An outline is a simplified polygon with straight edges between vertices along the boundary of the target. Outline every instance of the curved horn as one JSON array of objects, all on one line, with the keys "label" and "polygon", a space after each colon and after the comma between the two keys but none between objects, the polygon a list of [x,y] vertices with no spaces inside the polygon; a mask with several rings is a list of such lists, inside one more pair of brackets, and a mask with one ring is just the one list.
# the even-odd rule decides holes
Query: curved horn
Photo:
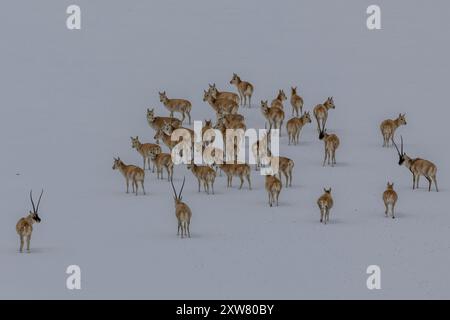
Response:
[{"label": "curved horn", "polygon": [[403,148],[403,139],[401,135],[401,154],[404,155]]},{"label": "curved horn", "polygon": [[400,149],[399,151],[398,147],[395,142],[394,138],[392,138],[392,141],[400,157],[402,154],[400,153]]},{"label": "curved horn", "polygon": [[171,185],[173,189],[175,198],[177,198],[177,195],[176,190],[173,184],[173,178],[171,178]]},{"label": "curved horn", "polygon": [[185,178],[184,176],[182,186],[179,193],[178,198],[181,199],[181,195],[185,184]]},{"label": "curved horn", "polygon": [[32,195],[32,190],[30,190],[30,198],[32,205],[34,214],[36,211],[36,210]]},{"label": "curved horn", "polygon": [[39,197],[36,209],[36,214],[38,211],[38,209],[40,204],[41,198],[43,194],[43,188]]}]

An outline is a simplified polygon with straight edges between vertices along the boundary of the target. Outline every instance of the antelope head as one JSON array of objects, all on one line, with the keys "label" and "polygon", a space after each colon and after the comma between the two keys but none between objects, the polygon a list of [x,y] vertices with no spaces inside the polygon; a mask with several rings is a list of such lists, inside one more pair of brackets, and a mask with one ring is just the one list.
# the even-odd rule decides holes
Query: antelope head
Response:
[{"label": "antelope head", "polygon": [[398,164],[401,165],[404,163],[407,157],[403,150],[403,139],[401,135],[401,147],[400,151],[394,140],[393,138],[392,141],[398,153],[399,159],[399,160]]},{"label": "antelope head", "polygon": [[30,192],[30,198],[32,206],[32,210],[30,211],[30,215],[33,221],[37,223],[41,223],[41,219],[38,214],[38,211],[41,199],[43,193],[43,189],[42,189],[37,205],[38,206],[35,206],[32,195],[32,189]]}]

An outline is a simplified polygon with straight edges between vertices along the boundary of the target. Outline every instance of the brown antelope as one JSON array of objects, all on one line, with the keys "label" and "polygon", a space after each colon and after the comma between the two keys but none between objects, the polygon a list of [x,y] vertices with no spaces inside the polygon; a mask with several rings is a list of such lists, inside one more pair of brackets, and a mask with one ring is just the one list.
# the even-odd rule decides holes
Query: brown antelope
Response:
[{"label": "brown antelope", "polygon": [[150,127],[156,131],[157,131],[167,122],[171,124],[174,128],[177,128],[181,126],[181,122],[179,119],[172,117],[159,117],[155,116],[154,111],[154,109],[147,109],[147,120]]},{"label": "brown antelope", "polygon": [[282,109],[280,110],[284,110],[283,101],[287,100],[287,98],[284,92],[284,90],[279,90],[277,97],[273,100],[272,99],[271,106],[272,108],[276,107]]},{"label": "brown antelope", "polygon": [[157,173],[157,179],[163,179],[163,168],[165,168],[167,172],[168,176],[168,180],[172,179],[174,166],[172,159],[171,154],[167,153],[157,153],[151,150],[150,155],[150,156],[156,167]]},{"label": "brown antelope", "polygon": [[302,111],[304,102],[303,103],[303,98],[297,94],[297,87],[291,87],[291,98],[290,100],[292,108],[292,116],[294,116],[294,111],[297,117],[299,117],[299,108],[300,110],[300,115],[304,114],[303,113]]},{"label": "brown antelope", "polygon": [[383,199],[385,206],[385,213],[386,217],[388,217],[389,209],[389,207],[392,215],[392,218],[395,219],[394,210],[398,197],[396,192],[394,191],[393,186],[394,188],[394,183],[389,183],[388,181],[387,186],[387,187],[383,194]]},{"label": "brown antelope", "polygon": [[[271,157],[271,160],[278,160],[278,173],[280,181],[281,181],[281,175],[283,174],[286,180],[286,188],[292,186],[292,173],[294,166],[294,161],[286,157],[278,156],[280,157]],[[273,164],[272,167],[274,167]]]},{"label": "brown antelope", "polygon": [[289,140],[288,145],[289,143],[290,146],[291,142],[295,145],[299,143],[300,132],[304,125],[311,123],[311,120],[309,112],[305,112],[301,117],[296,117],[292,118],[288,121],[286,126]]},{"label": "brown antelope", "polygon": [[202,127],[202,139],[204,135],[207,130],[212,129],[213,129],[213,126],[211,118],[210,120],[205,120],[205,122]]},{"label": "brown antelope", "polygon": [[402,125],[406,125],[407,124],[405,116],[405,114],[399,114],[398,118],[393,120],[389,119],[385,120],[381,123],[380,128],[383,138],[383,147],[389,147],[389,141],[393,141],[395,132],[398,127]]},{"label": "brown antelope", "polygon": [[179,143],[176,141],[172,141],[171,139],[171,135],[167,135],[162,129],[159,129],[156,133],[154,137],[155,141],[159,141],[160,138],[166,146],[171,150]]},{"label": "brown antelope", "polygon": [[272,207],[274,202],[276,202],[276,206],[278,206],[278,199],[282,188],[282,184],[280,180],[276,177],[271,175],[266,175],[265,180],[265,188],[268,194],[269,204],[270,207]]},{"label": "brown antelope", "polygon": [[20,252],[24,251],[23,250],[24,242],[26,239],[27,245],[27,251],[30,252],[30,243],[31,237],[33,230],[33,224],[42,222],[39,216],[38,212],[40,201],[43,193],[42,189],[36,208],[32,196],[32,191],[30,191],[30,196],[32,207],[32,209],[27,216],[20,219],[19,220],[16,225],[16,230],[20,238]]},{"label": "brown antelope", "polygon": [[261,109],[262,113],[266,119],[269,124],[269,130],[273,128],[276,129],[281,129],[282,124],[284,120],[285,115],[283,110],[279,108],[275,107],[269,108],[268,106],[268,102],[267,100],[265,101],[261,101]]},{"label": "brown antelope", "polygon": [[220,115],[218,119],[218,122],[222,122],[224,125],[226,129],[243,129],[245,132],[246,128],[245,121],[244,123],[241,119],[240,121],[240,117],[225,117],[225,115]]},{"label": "brown antelope", "polygon": [[[134,137],[129,137],[131,138],[132,148],[136,149],[143,158],[143,170],[145,170],[146,161],[148,165],[148,169],[150,170],[150,164],[151,160],[150,155],[150,151],[153,150],[158,153],[161,153],[161,148],[158,144],[148,143],[141,143],[138,136]],[[155,166],[154,162],[153,165],[152,172],[154,172]]]},{"label": "brown antelope", "polygon": [[131,165],[127,165],[119,158],[114,158],[114,163],[112,169],[115,170],[119,170],[125,178],[126,182],[127,189],[126,193],[129,193],[129,185],[130,179],[132,184],[132,191],[138,196],[138,181],[141,184],[144,196],[146,194],[144,186],[145,171],[137,166]]},{"label": "brown antelope", "polygon": [[238,75],[234,73],[233,72],[233,76],[231,80],[230,79],[230,84],[234,85],[237,87],[239,94],[241,103],[244,107],[247,103],[247,96],[248,98],[248,107],[251,107],[251,99],[253,92],[253,85],[248,82],[244,81],[242,81]]},{"label": "brown antelope", "polygon": [[322,104],[316,105],[313,111],[315,117],[317,122],[318,131],[319,133],[325,129],[326,122],[328,117],[328,110],[331,109],[335,109],[335,105],[333,99],[333,97],[328,97],[326,101]]},{"label": "brown antelope", "polygon": [[237,103],[232,100],[226,99],[216,99],[211,92],[205,91],[204,90],[204,94],[203,101],[208,102],[212,108],[213,108],[218,118],[220,114],[236,114],[238,110],[239,106]]},{"label": "brown antelope", "polygon": [[429,191],[431,191],[431,185],[434,180],[436,190],[438,193],[437,178],[436,180],[437,167],[430,161],[418,158],[413,159],[406,155],[403,151],[403,139],[401,136],[401,150],[399,150],[394,140],[392,141],[398,153],[399,157],[399,165],[405,165],[411,172],[413,176],[413,189],[419,188],[419,180],[422,175],[428,180],[429,184]]},{"label": "brown antelope", "polygon": [[220,114],[218,120],[224,119],[227,122],[240,122],[244,124],[245,124],[245,118],[243,115],[239,114]]},{"label": "brown antelope", "polygon": [[173,179],[170,180],[174,194],[175,208],[175,212],[178,222],[177,236],[179,236],[181,231],[181,238],[186,237],[186,236],[190,238],[190,222],[192,215],[191,210],[187,204],[182,201],[182,192],[184,187],[185,181],[185,177],[183,180],[182,186],[178,195],[173,184]]},{"label": "brown antelope", "polygon": [[250,174],[251,170],[249,165],[247,164],[220,164],[219,167],[225,174],[227,177],[227,187],[232,187],[232,180],[233,176],[237,176],[239,177],[241,182],[240,185],[239,189],[243,189],[242,188],[244,182],[244,178],[245,176],[247,180],[249,185],[249,189],[251,190],[251,185]]},{"label": "brown antelope", "polygon": [[334,166],[336,164],[336,160],[335,153],[338,148],[340,144],[340,141],[336,134],[327,134],[326,129],[320,132],[320,140],[324,141],[325,152],[323,164],[324,167],[327,160],[328,160],[328,165]]},{"label": "brown antelope", "polygon": [[326,224],[329,220],[330,209],[332,208],[334,203],[331,194],[331,188],[327,189],[324,188],[324,194],[318,198],[317,203],[320,210],[320,222]]},{"label": "brown antelope", "polygon": [[261,166],[262,159],[260,158],[266,157],[270,161],[269,157],[271,153],[268,147],[270,136],[267,135],[267,133],[264,133],[251,147],[252,152],[254,157],[256,161],[255,166],[255,171],[259,170]]},{"label": "brown antelope", "polygon": [[188,100],[180,99],[169,99],[167,96],[165,90],[163,93],[159,92],[160,100],[163,104],[170,112],[170,117],[173,117],[173,112],[177,112],[182,114],[182,117],[181,122],[183,122],[185,118],[186,114],[187,115],[189,120],[189,124],[191,124],[191,116],[190,114],[192,106],[190,102]]},{"label": "brown antelope", "polygon": [[211,186],[212,194],[214,194],[214,182],[216,177],[216,173],[211,167],[207,166],[196,166],[198,165],[192,163],[187,166],[187,169],[192,171],[192,172],[197,179],[198,181],[198,192],[200,192],[201,186],[201,184],[203,184],[204,190],[208,195],[210,192],[210,188]]},{"label": "brown antelope", "polygon": [[214,83],[213,85],[209,84],[209,90],[212,94],[214,98],[219,99],[226,99],[231,100],[237,103],[238,105],[240,102],[240,98],[238,94],[231,92],[227,92],[223,91],[221,92],[216,88],[216,84]]}]

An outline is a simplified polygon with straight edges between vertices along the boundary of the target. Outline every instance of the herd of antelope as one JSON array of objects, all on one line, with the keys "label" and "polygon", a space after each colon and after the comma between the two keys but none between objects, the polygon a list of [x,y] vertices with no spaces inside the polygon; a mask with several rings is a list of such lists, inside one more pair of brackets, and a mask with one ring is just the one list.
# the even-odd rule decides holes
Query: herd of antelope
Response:
[{"label": "herd of antelope", "polygon": [[[156,179],[164,179],[164,170],[174,192],[175,215],[178,221],[178,234],[182,237],[190,237],[190,222],[192,215],[191,209],[182,199],[182,193],[185,183],[185,176],[178,194],[173,183],[174,167],[171,151],[178,142],[171,139],[174,130],[184,128],[195,139],[193,130],[183,127],[186,117],[190,126],[192,103],[186,99],[170,98],[164,91],[159,93],[160,102],[169,112],[169,116],[156,116],[154,108],[147,108],[147,122],[154,131],[154,143],[141,142],[138,136],[131,137],[131,145],[142,157],[143,167],[124,163],[119,157],[115,158],[112,169],[119,170],[125,179],[128,194],[130,181],[133,194],[138,195],[140,187],[146,195],[144,183],[146,166],[153,174],[156,167]],[[236,87],[238,93],[219,91],[213,83],[203,93],[203,101],[209,105],[216,115],[215,124],[211,119],[203,121],[202,136],[208,135],[208,129],[216,129],[223,132],[229,129],[246,129],[246,118],[239,112],[239,108],[251,108],[251,101],[255,87],[249,82],[242,80],[237,74],[233,74],[230,84]],[[199,193],[203,189],[205,193],[213,195],[216,178],[218,173],[227,177],[227,188],[232,187],[232,177],[239,177],[241,190],[246,180],[250,191],[252,189],[251,176],[251,166],[247,163],[216,163],[218,159],[224,159],[224,151],[216,148],[212,153],[207,165],[188,164],[187,168],[197,180]],[[404,165],[411,171],[413,180],[413,189],[419,188],[419,178],[424,175],[428,182],[428,189],[430,192],[433,184],[438,192],[436,174],[437,168],[432,162],[419,158],[411,158],[403,150],[403,136],[399,149],[394,138],[395,132],[401,126],[406,124],[405,114],[400,114],[396,119],[387,119],[381,123],[380,128],[385,148],[394,146],[398,153],[400,165]],[[251,146],[252,153],[257,155],[259,150],[268,148],[269,163],[275,161],[278,170],[277,174],[268,174],[265,178],[265,189],[267,193],[269,206],[278,205],[282,186],[282,174],[285,178],[285,188],[292,187],[294,160],[281,156],[272,156],[266,140],[261,138]],[[324,102],[315,106],[312,113],[316,121],[318,137],[324,144],[323,166],[328,165],[332,167],[336,165],[336,152],[340,144],[340,139],[336,134],[327,132],[326,126],[330,110],[336,109],[333,97],[328,97]],[[286,123],[288,144],[298,145],[303,127],[312,122],[309,111],[303,111],[304,101],[297,91],[297,87],[291,87],[290,103],[292,107],[292,116]],[[286,114],[284,104],[288,98],[283,89],[279,90],[269,106],[268,100],[262,100],[260,109],[269,131],[276,128],[281,133]],[[41,221],[38,212],[41,195],[36,208],[31,193],[30,194],[33,209],[28,215],[17,222],[16,230],[20,237],[20,252],[22,252],[25,239],[29,250],[33,224]],[[318,199],[317,203],[320,213],[320,222],[326,224],[329,220],[330,211],[334,203],[329,186]],[[395,218],[394,209],[398,199],[393,182],[388,182],[382,197],[385,207],[385,215]],[[256,155],[255,170],[261,170],[261,159]],[[180,113],[181,119],[174,117],[174,113]],[[169,151],[163,152],[161,142]],[[206,144],[201,148],[211,147]]]}]

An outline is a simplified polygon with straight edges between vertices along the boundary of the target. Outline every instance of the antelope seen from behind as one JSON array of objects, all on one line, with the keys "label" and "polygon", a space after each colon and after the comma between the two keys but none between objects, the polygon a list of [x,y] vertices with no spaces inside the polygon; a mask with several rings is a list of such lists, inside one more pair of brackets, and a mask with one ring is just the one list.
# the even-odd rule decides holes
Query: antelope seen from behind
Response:
[{"label": "antelope seen from behind", "polygon": [[214,98],[219,99],[226,99],[231,100],[238,104],[240,103],[240,98],[238,94],[231,92],[227,92],[223,91],[223,92],[217,90],[215,82],[213,85],[209,84],[209,88],[208,91],[212,94]]},{"label": "antelope seen from behind", "polygon": [[236,86],[239,93],[241,105],[245,106],[246,104],[247,106],[247,97],[248,99],[248,106],[250,109],[251,105],[251,99],[254,90],[253,85],[248,82],[244,81],[241,80],[239,76],[235,73],[233,73],[233,76],[229,83]]},{"label": "antelope seen from behind", "polygon": [[331,188],[327,189],[324,188],[324,194],[320,196],[318,200],[317,199],[317,204],[320,210],[320,222],[325,224],[329,221],[329,217],[330,211],[332,208],[334,204],[333,199],[331,195]]},{"label": "antelope seen from behind", "polygon": [[209,194],[211,189],[213,195],[214,193],[214,182],[216,177],[216,173],[211,167],[207,166],[199,166],[195,164],[188,164],[187,169],[192,171],[193,175],[197,178],[198,182],[198,192],[200,192],[201,186],[201,184],[203,184],[204,190],[207,194]]},{"label": "antelope seen from behind", "polygon": [[399,114],[398,118],[393,120],[389,119],[385,120],[381,123],[380,128],[383,138],[383,147],[389,147],[389,141],[393,141],[395,132],[398,127],[402,125],[406,125],[407,124],[405,116],[405,114]]},{"label": "antelope seen from behind", "polygon": [[283,101],[287,100],[287,96],[285,95],[284,90],[279,90],[277,97],[273,100],[272,100],[271,104],[271,108],[275,108],[273,107],[279,108],[282,110],[284,110]]},{"label": "antelope seen from behind", "polygon": [[390,210],[393,219],[395,219],[394,210],[396,203],[398,199],[397,193],[394,191],[393,186],[394,188],[394,183],[389,183],[388,181],[387,186],[387,187],[383,194],[383,199],[385,206],[385,214],[387,218]]},{"label": "antelope seen from behind", "polygon": [[297,87],[291,87],[291,97],[290,101],[292,108],[292,115],[293,117],[295,112],[297,118],[298,116],[299,118],[299,109],[300,111],[300,115],[304,114],[303,113],[302,108],[303,110],[304,101],[303,103],[303,98],[297,94]]},{"label": "antelope seen from behind", "polygon": [[278,202],[280,191],[281,193],[282,185],[281,180],[272,175],[266,175],[265,180],[265,188],[268,194],[268,202],[270,207],[272,207],[274,202],[276,202],[276,206],[278,206]]},{"label": "antelope seen from behind", "polygon": [[324,140],[324,157],[323,166],[325,166],[327,159],[328,161],[328,165],[334,166],[336,163],[336,157],[335,155],[338,148],[340,144],[340,141],[336,134],[327,134],[326,129],[320,132],[320,140]]},{"label": "antelope seen from behind", "polygon": [[30,210],[27,216],[20,219],[19,220],[16,225],[16,231],[20,238],[20,246],[19,251],[23,253],[23,246],[26,239],[27,245],[27,251],[30,252],[30,242],[33,230],[33,224],[42,222],[38,214],[38,211],[43,191],[42,189],[36,208],[32,196],[32,191],[30,191],[30,198],[32,206],[32,210]]},{"label": "antelope seen from behind", "polygon": [[178,222],[177,235],[180,236],[180,229],[181,231],[181,238],[186,237],[186,236],[190,238],[190,223],[192,215],[191,210],[187,204],[182,201],[182,192],[184,187],[185,181],[185,177],[183,180],[182,186],[178,195],[175,188],[173,184],[173,180],[170,179],[171,184],[174,194],[175,210],[175,214]]},{"label": "antelope seen from behind", "polygon": [[289,142],[288,143],[290,146],[291,142],[296,146],[299,142],[300,132],[304,125],[311,123],[311,120],[309,112],[305,112],[301,117],[295,117],[289,120],[287,123],[286,127],[288,135]]},{"label": "antelope seen from behind", "polygon": [[328,97],[326,101],[322,104],[316,105],[314,108],[313,112],[316,119],[317,123],[318,132],[321,133],[325,128],[328,116],[328,110],[331,109],[335,109],[335,105],[333,99],[333,97]]},{"label": "antelope seen from behind", "polygon": [[165,91],[163,92],[159,92],[160,100],[166,108],[167,109],[168,109],[170,113],[170,117],[173,117],[174,112],[176,112],[181,113],[182,117],[181,122],[183,122],[185,118],[186,114],[187,115],[189,120],[189,124],[191,124],[191,116],[190,114],[192,106],[190,102],[188,100],[182,99],[169,99],[167,96]]},{"label": "antelope seen from behind", "polygon": [[[148,169],[150,170],[150,161],[151,163],[150,153],[153,149],[156,153],[161,153],[161,148],[158,144],[148,143],[141,143],[138,136],[134,137],[129,137],[131,138],[132,148],[136,149],[143,158],[143,170],[145,170],[146,161],[148,165]],[[155,166],[153,163],[152,172],[154,172]]]},{"label": "antelope seen from behind", "polygon": [[114,163],[112,169],[115,170],[119,170],[125,178],[127,188],[126,193],[129,193],[129,183],[131,180],[132,186],[132,191],[138,196],[138,183],[140,183],[142,187],[143,192],[144,196],[146,194],[144,184],[145,173],[143,169],[133,165],[127,165],[119,158],[114,158]]}]

